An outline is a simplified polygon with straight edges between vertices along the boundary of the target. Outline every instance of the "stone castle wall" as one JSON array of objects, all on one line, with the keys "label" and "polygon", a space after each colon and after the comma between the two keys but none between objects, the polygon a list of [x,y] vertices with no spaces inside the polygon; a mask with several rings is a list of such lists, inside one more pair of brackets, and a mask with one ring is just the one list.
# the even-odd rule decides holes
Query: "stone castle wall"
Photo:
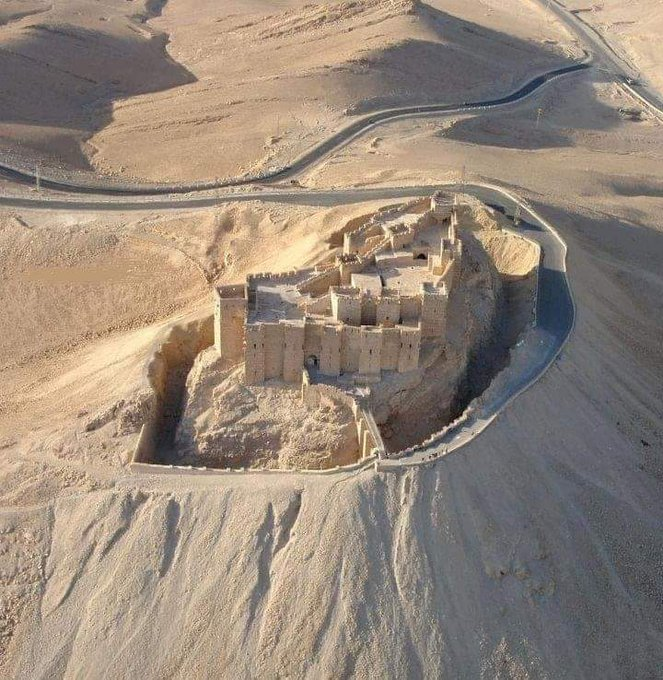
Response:
[{"label": "stone castle wall", "polygon": [[[344,234],[345,254],[312,270],[254,274],[247,277],[247,285],[219,287],[216,291],[214,327],[216,347],[222,357],[232,362],[245,361],[247,383],[260,383],[273,377],[296,383],[301,379],[301,367],[309,365],[323,375],[335,377],[343,373],[378,379],[382,370],[410,371],[417,368],[422,338],[445,338],[448,292],[456,282],[460,272],[461,241],[457,240],[455,232],[462,206],[453,205],[442,196],[435,195],[428,203],[418,200],[404,206],[380,211],[358,229]],[[420,294],[400,295],[399,291],[383,289],[380,295],[371,295],[351,286],[352,274],[363,271],[367,264],[373,264],[376,255],[388,250],[392,253],[379,257],[391,266],[406,266],[412,261],[413,252],[401,253],[398,249],[412,242],[417,232],[451,217],[438,254],[426,252],[431,270],[443,280],[435,287],[430,284],[423,285]],[[247,323],[248,310],[256,305],[256,290],[261,282],[295,281],[298,293],[304,297],[299,304],[306,314],[332,318],[323,319],[307,316],[302,320]],[[406,225],[397,220],[409,210],[418,213],[416,220]]]},{"label": "stone castle wall", "polygon": [[245,366],[245,383],[250,384],[260,384],[269,379],[275,378],[282,379],[288,382],[298,382],[301,378],[301,372],[305,359],[304,324],[279,322],[280,323],[267,323],[249,324],[246,328],[246,336],[244,362]]},{"label": "stone castle wall", "polygon": [[398,328],[383,328],[382,332],[381,365],[383,370],[398,370],[398,363],[401,346],[401,330]]},{"label": "stone castle wall", "polygon": [[421,334],[423,338],[443,337],[446,330],[446,315],[448,296],[446,292],[446,288],[441,289],[428,290],[425,289],[421,299]]},{"label": "stone castle wall", "polygon": [[301,283],[297,285],[297,289],[300,294],[309,294],[314,296],[318,296],[327,293],[330,287],[340,285],[341,281],[340,276],[340,271],[338,267],[333,267],[316,273]]},{"label": "stone castle wall", "polygon": [[305,338],[305,329],[304,324],[297,324],[289,323],[283,325],[283,379],[288,382],[295,383],[300,377],[305,358],[304,350]]},{"label": "stone castle wall", "polygon": [[362,301],[359,288],[349,288],[333,287],[331,290],[331,305],[332,315],[334,319],[342,323],[354,326],[359,326],[362,322]]},{"label": "stone castle wall", "polygon": [[331,315],[331,296],[328,292],[327,294],[310,300],[305,302],[304,307],[306,314]]},{"label": "stone castle wall", "polygon": [[265,378],[265,335],[264,328],[265,324],[251,324],[246,327],[245,340],[245,354],[244,358],[245,370],[245,382],[248,384],[260,384],[264,382]]},{"label": "stone castle wall", "polygon": [[361,350],[359,358],[359,374],[363,376],[372,377],[379,377],[381,374],[382,331],[377,328],[362,328],[361,339]]},{"label": "stone castle wall", "polygon": [[277,378],[292,383],[301,381],[302,366],[307,366],[325,376],[337,377],[344,373],[354,373],[367,378],[379,378],[382,370],[410,371],[417,369],[422,331],[417,327],[399,327],[387,328],[330,324],[308,320],[304,323],[283,321],[278,322],[249,324],[246,328],[245,343],[245,381],[249,384],[259,384],[271,378]]},{"label": "stone castle wall", "polygon": [[378,428],[371,412],[360,403],[347,394],[332,386],[323,384],[312,384],[308,372],[304,369],[301,376],[302,390],[302,400],[311,408],[317,408],[325,399],[334,402],[339,402],[351,408],[356,425],[359,450],[361,460],[375,455],[380,459],[386,456],[385,446]]},{"label": "stone castle wall", "polygon": [[361,351],[361,327],[357,326],[346,326],[344,330],[344,335],[341,350],[341,370],[345,373],[357,373],[359,370],[359,358]]},{"label": "stone castle wall", "polygon": [[214,317],[214,342],[217,350],[221,356],[231,362],[240,362],[244,354],[244,341],[247,312],[247,302],[244,285],[236,285],[234,286],[225,286],[217,288],[215,292]]},{"label": "stone castle wall", "polygon": [[401,328],[399,353],[398,360],[398,372],[406,372],[414,370],[418,367],[419,355],[421,339],[421,330],[418,328],[406,328]]}]

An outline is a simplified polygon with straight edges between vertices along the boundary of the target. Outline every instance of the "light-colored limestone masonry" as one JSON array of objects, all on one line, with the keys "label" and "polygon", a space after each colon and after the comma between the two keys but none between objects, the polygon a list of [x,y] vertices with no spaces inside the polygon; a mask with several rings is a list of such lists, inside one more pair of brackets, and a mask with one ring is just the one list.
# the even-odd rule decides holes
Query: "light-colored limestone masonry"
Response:
[{"label": "light-colored limestone masonry", "polygon": [[311,269],[275,274],[250,275],[244,285],[220,286],[214,289],[215,303],[214,333],[216,350],[232,364],[244,361],[246,384],[259,384],[271,379],[280,379],[290,383],[301,383],[303,367],[309,371],[312,382],[363,384],[380,381],[383,371],[409,372],[418,368],[421,343],[444,343],[446,328],[446,312],[449,294],[460,277],[462,243],[456,232],[465,207],[457,198],[437,193],[427,202],[417,201],[395,209],[378,212],[365,224],[345,234],[342,252],[334,260]]},{"label": "light-colored limestone masonry", "polygon": [[380,458],[385,457],[385,447],[377,425],[370,410],[361,402],[333,387],[325,384],[312,384],[307,369],[302,370],[302,400],[311,408],[318,407],[326,396],[331,400],[342,400],[352,411],[355,421],[359,454],[359,459],[365,459],[376,455]]},{"label": "light-colored limestone masonry", "polygon": [[384,444],[366,400],[359,396],[360,391],[382,380],[385,372],[407,373],[418,369],[422,345],[444,345],[446,337],[446,320],[449,295],[461,276],[462,243],[456,232],[466,207],[455,198],[437,192],[429,201],[416,201],[395,209],[379,211],[368,222],[344,234],[342,253],[312,269],[250,275],[243,284],[215,287],[214,341],[220,356],[230,364],[244,363],[244,382],[256,386],[272,379],[301,385],[304,403],[313,406],[332,393],[349,401],[355,418],[360,458],[384,454]]},{"label": "light-colored limestone masonry", "polygon": [[[155,393],[155,407],[143,425],[133,460],[135,464],[185,462],[228,470],[263,469],[314,470],[356,466],[417,451],[463,424],[477,402],[473,400],[460,418],[459,387],[469,380],[471,360],[484,371],[488,358],[473,353],[494,331],[499,305],[506,305],[501,276],[529,279],[534,271],[534,291],[540,251],[534,242],[524,247],[522,237],[500,228],[490,212],[471,196],[436,196],[357,218],[331,234],[329,255],[314,268],[250,275],[243,284],[218,286],[214,290],[214,313],[192,326],[175,326],[150,363],[149,378]],[[504,310],[517,316],[511,335],[531,317],[530,283],[515,290],[528,299]],[[271,442],[283,442],[278,449]]]}]

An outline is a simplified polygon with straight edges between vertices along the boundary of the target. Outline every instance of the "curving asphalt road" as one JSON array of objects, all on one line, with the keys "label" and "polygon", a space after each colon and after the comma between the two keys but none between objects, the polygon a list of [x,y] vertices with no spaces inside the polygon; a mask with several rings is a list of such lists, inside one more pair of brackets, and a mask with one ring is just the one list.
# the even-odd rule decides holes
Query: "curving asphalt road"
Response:
[{"label": "curving asphalt road", "polygon": [[485,203],[501,209],[507,216],[513,216],[517,206],[521,211],[520,225],[512,228],[527,238],[538,243],[541,248],[537,295],[536,321],[523,340],[520,359],[512,358],[511,364],[498,375],[498,388],[495,381],[458,423],[444,431],[442,435],[423,445],[416,447],[403,458],[382,459],[376,462],[377,469],[386,470],[412,465],[420,465],[452,452],[468,444],[484,431],[512,401],[538,381],[561,352],[575,324],[575,306],[566,271],[566,245],[551,225],[529,205],[514,194],[496,185],[478,184],[461,186],[453,185],[449,188],[462,190],[475,196]]},{"label": "curving asphalt road", "polygon": [[[233,178],[217,182],[170,185],[156,185],[142,184],[128,185],[104,183],[103,178],[87,184],[50,178],[46,176],[40,176],[40,184],[43,188],[73,194],[89,194],[113,196],[157,196],[192,193],[224,188],[244,186],[257,183],[267,184],[292,178],[375,127],[400,119],[407,119],[444,114],[460,114],[506,106],[523,100],[552,80],[590,68],[590,61],[587,57],[585,61],[554,69],[534,77],[515,91],[496,99],[458,104],[435,104],[401,107],[379,111],[359,118],[314,146],[292,161],[288,166],[257,175]],[[36,177],[34,173],[0,162],[0,176],[15,183],[35,185]]]},{"label": "curving asphalt road", "polygon": [[538,0],[542,5],[556,16],[571,32],[576,34],[579,38],[592,53],[597,67],[604,67],[608,72],[612,72],[617,81],[632,95],[658,117],[663,117],[663,99],[657,91],[648,83],[641,79],[641,75],[636,68],[629,63],[624,56],[615,49],[601,33],[583,19],[580,12],[567,9],[559,0]]},{"label": "curving asphalt road", "polygon": [[[402,107],[379,111],[357,119],[293,160],[288,166],[256,175],[232,178],[217,182],[171,185],[132,184],[109,183],[103,178],[88,183],[60,180],[42,176],[40,180],[41,187],[70,195],[85,194],[120,197],[125,196],[143,197],[147,207],[157,208],[182,207],[184,201],[190,206],[212,205],[222,197],[197,197],[190,194],[201,194],[212,190],[253,185],[257,183],[267,185],[289,179],[308,169],[361,135],[378,126],[396,120],[448,114],[458,114],[481,111],[505,106],[522,101],[552,80],[590,68],[594,64],[612,74],[622,87],[663,121],[663,99],[649,85],[638,80],[638,74],[598,31],[582,20],[578,12],[569,10],[557,0],[538,0],[542,5],[557,16],[588,48],[585,59],[581,62],[551,70],[531,79],[515,91],[500,98],[459,104],[436,104]],[[36,174],[0,161],[0,176],[14,183],[35,186]],[[37,207],[46,201],[41,197],[26,198],[22,205]],[[89,209],[109,209],[96,201],[88,203]],[[48,207],[60,207],[70,209],[75,206],[54,201]],[[147,201],[154,196],[171,197],[162,202]],[[175,206],[175,195],[190,195],[179,200]],[[137,209],[132,204],[128,209]]]}]

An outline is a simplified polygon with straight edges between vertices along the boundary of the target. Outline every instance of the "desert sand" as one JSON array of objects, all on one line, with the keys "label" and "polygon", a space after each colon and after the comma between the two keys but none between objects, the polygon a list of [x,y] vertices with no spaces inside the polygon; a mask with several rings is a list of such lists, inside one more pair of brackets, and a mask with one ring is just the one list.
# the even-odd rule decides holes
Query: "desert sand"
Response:
[{"label": "desert sand", "polygon": [[655,0],[639,0],[635,2],[620,2],[616,0],[609,0],[600,3],[588,4],[573,0],[562,3],[568,8],[578,12],[583,21],[595,29],[636,72],[649,81],[660,91],[663,84],[663,77],[661,73],[661,67],[663,60],[659,42],[663,24],[663,7]]},{"label": "desert sand", "polygon": [[199,354],[188,377],[181,418],[178,424],[175,441],[177,447],[170,460],[174,463],[223,468],[288,469],[323,469],[355,463],[359,457],[359,444],[351,408],[337,400],[326,399],[314,408],[308,408],[301,398],[301,387],[280,384],[249,386],[242,384],[242,369],[222,371],[220,358],[214,348],[208,348]]},{"label": "desert sand", "polygon": [[17,164],[33,156],[52,170],[96,170],[111,175],[157,181],[193,181],[220,178],[279,166],[351,119],[352,115],[408,102],[461,102],[465,96],[479,98],[512,90],[528,76],[581,53],[561,26],[543,21],[544,11],[533,2],[509,2],[498,11],[490,2],[473,8],[461,2],[420,4],[409,0],[335,2],[330,5],[256,0],[234,3],[232,11],[196,0],[140,5],[116,2],[92,9],[83,1],[50,7],[0,28],[0,46],[5,45],[0,80],[9,96],[3,96],[0,150]]},{"label": "desert sand", "polygon": [[[340,226],[390,201],[359,202],[331,208],[303,195],[296,203],[219,201],[217,208],[121,212],[2,208],[0,219],[0,296],[5,318],[0,346],[0,674],[14,678],[115,677],[660,678],[663,665],[663,487],[663,164],[663,124],[650,114],[635,123],[619,113],[635,103],[604,74],[589,71],[556,81],[528,100],[498,111],[390,123],[350,144],[299,178],[304,187],[417,186],[463,177],[498,181],[531,202],[555,227],[568,245],[568,273],[578,315],[569,341],[547,373],[468,445],[430,465],[381,473],[373,470],[334,474],[135,475],[126,467],[137,437],[148,360],[170,327],[207,314],[211,282],[239,282],[248,272],[305,265],[321,259]],[[2,98],[0,132],[3,152],[69,169],[93,169],[150,179],[206,179],[289,157],[337,126],[345,108],[428,94],[463,102],[473,93],[503,92],[525,76],[580,53],[579,45],[538,3],[437,1],[413,16],[405,3],[330,3],[327,9],[298,2],[240,2],[231,11],[172,0],[156,18],[134,4],[94,6],[82,1],[60,5],[7,3],[0,12],[0,78],[14,95]],[[654,83],[662,50],[649,0],[606,2],[596,15]],[[454,30],[444,38],[426,21],[442,12]],[[528,268],[528,253],[503,266]],[[426,76],[414,81],[407,69],[415,62]]]}]

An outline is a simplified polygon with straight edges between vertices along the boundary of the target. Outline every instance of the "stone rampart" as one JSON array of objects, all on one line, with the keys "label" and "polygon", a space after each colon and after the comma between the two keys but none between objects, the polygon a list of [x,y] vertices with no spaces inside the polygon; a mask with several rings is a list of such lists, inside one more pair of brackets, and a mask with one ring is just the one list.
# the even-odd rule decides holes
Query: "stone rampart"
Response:
[{"label": "stone rampart", "polygon": [[376,310],[375,311],[375,324],[389,327],[394,326],[399,322],[400,316],[400,298],[397,296],[386,296],[384,295],[375,299]]},{"label": "stone rampart", "polygon": [[321,296],[310,300],[306,300],[304,307],[306,314],[314,314],[323,315],[327,314],[331,316],[331,294],[328,293]]},{"label": "stone rampart", "polygon": [[335,256],[332,255],[330,260],[328,261],[321,262],[315,265],[313,270],[315,274],[325,272],[337,267],[336,260]]},{"label": "stone rampart", "polygon": [[247,314],[248,301],[245,296],[246,290],[244,286],[226,286],[215,289],[214,312],[214,343],[217,350],[222,357],[230,362],[240,362],[243,355],[244,337]]},{"label": "stone rampart", "polygon": [[400,328],[384,328],[382,331],[381,368],[384,370],[398,370],[398,360],[400,352],[401,340]]},{"label": "stone rampart", "polygon": [[389,240],[390,239],[384,238],[372,248],[364,254],[364,258],[369,261],[373,261],[376,256],[381,253],[385,252],[391,248]]},{"label": "stone rampart", "polygon": [[439,431],[434,433],[422,442],[402,450],[395,452],[386,452],[383,458],[394,459],[406,458],[418,452],[434,447],[456,430],[472,420],[471,419],[475,416],[476,408],[473,404],[468,406],[462,414]]},{"label": "stone rampart", "polygon": [[313,274],[308,278],[300,283],[296,287],[298,292],[303,295],[306,294],[317,296],[327,293],[330,287],[340,285],[340,270],[338,266],[333,267]]},{"label": "stone rampart", "polygon": [[423,338],[443,338],[446,330],[446,319],[448,300],[448,295],[446,286],[439,288],[435,288],[429,284],[422,287],[421,306],[421,334]]},{"label": "stone rampart", "polygon": [[343,261],[345,257],[340,261],[339,270],[340,275],[339,280],[339,285],[344,286],[350,285],[353,272],[354,273],[362,272],[365,268],[367,263],[363,258],[359,257],[355,260],[347,261]]},{"label": "stone rampart", "polygon": [[245,334],[245,380],[246,384],[260,384],[264,382],[265,378],[265,357],[264,324],[247,324]]},{"label": "stone rampart", "polygon": [[283,376],[284,354],[284,326],[278,323],[263,323],[264,337],[264,371],[265,379],[280,378]]},{"label": "stone rampart", "polygon": [[246,325],[245,356],[245,383],[250,384],[259,384],[274,377],[292,383],[298,383],[301,379],[301,367],[309,364],[323,375],[331,377],[338,377],[343,374],[356,374],[356,379],[379,379],[383,370],[393,370],[404,372],[415,370],[418,366],[422,330],[419,326],[367,326],[325,323],[321,320],[308,319],[304,322],[281,320],[277,322],[250,324]]},{"label": "stone rampart", "polygon": [[332,317],[337,321],[354,326],[360,326],[362,316],[361,309],[361,291],[357,288],[333,286],[330,291],[331,301]]},{"label": "stone rampart", "polygon": [[247,275],[247,284],[251,289],[263,282],[268,281],[275,281],[291,279],[299,277],[306,273],[306,270],[295,270],[297,269],[283,272],[264,272],[251,274]]},{"label": "stone rampart", "polygon": [[346,393],[332,386],[324,384],[315,384],[311,383],[308,371],[304,370],[302,377],[302,399],[310,409],[317,408],[326,400],[335,403],[341,403],[351,409],[355,420],[359,450],[361,460],[374,456],[381,458],[385,456],[385,446],[372,414],[365,406],[354,399]]},{"label": "stone rampart", "polygon": [[406,372],[414,370],[418,367],[421,337],[421,328],[415,328],[401,327],[400,342],[401,342],[398,360],[398,372]]},{"label": "stone rampart", "polygon": [[287,382],[296,383],[301,377],[301,373],[305,358],[304,352],[305,336],[305,328],[303,323],[290,323],[282,322],[283,332],[283,379]]},{"label": "stone rampart", "polygon": [[380,376],[381,372],[381,362],[382,334],[381,330],[373,327],[362,327],[361,334],[361,350],[359,360],[359,374],[363,376]]},{"label": "stone rampart", "polygon": [[[411,242],[417,232],[450,217],[452,213],[452,201],[447,197],[435,201],[431,199],[419,199],[394,207],[379,209],[370,219],[365,220],[352,231],[345,229],[343,239],[343,253],[357,252],[368,257],[390,246],[396,249]],[[388,235],[384,233],[385,224],[396,219],[400,216],[420,212],[422,214],[398,234]]]},{"label": "stone rampart", "polygon": [[342,326],[330,325],[326,325],[322,327],[321,346],[321,350],[319,366],[320,373],[326,376],[337,377],[340,375],[341,367]]},{"label": "stone rampart", "polygon": [[418,295],[400,295],[400,318],[405,325],[417,325],[421,315],[421,297]]},{"label": "stone rampart", "polygon": [[341,370],[345,373],[356,373],[359,369],[359,357],[361,350],[361,328],[358,326],[345,326],[343,330],[343,341],[341,349]]}]

